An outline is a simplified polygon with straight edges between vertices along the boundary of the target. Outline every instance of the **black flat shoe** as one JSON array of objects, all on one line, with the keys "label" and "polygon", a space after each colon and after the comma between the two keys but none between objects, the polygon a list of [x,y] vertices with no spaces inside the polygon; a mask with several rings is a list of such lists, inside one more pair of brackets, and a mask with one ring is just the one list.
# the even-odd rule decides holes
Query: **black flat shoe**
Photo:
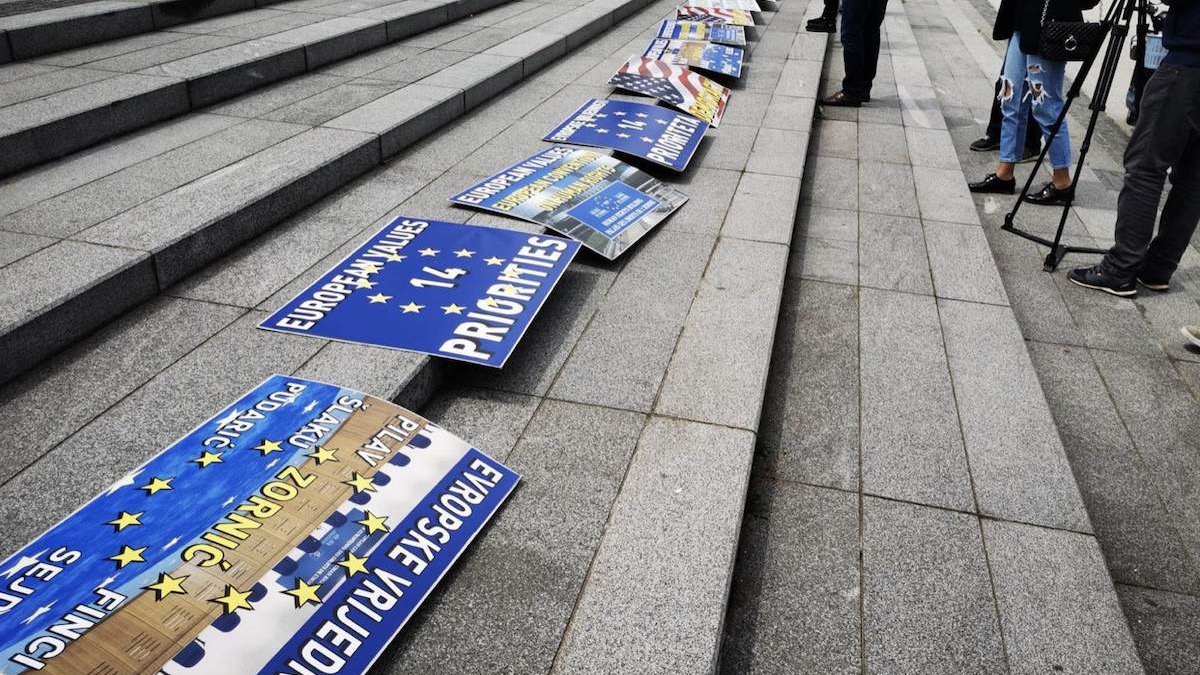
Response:
[{"label": "black flat shoe", "polygon": [[1068,205],[1074,200],[1074,189],[1070,187],[1065,189],[1060,189],[1055,187],[1052,182],[1048,182],[1041,190],[1026,197],[1027,202],[1040,205],[1063,206]]},{"label": "black flat shoe", "polygon": [[988,136],[984,136],[971,143],[969,147],[971,151],[982,152],[988,152],[998,150],[1000,146],[1000,139]]},{"label": "black flat shoe", "polygon": [[820,104],[835,107],[860,107],[866,102],[870,99],[856,96],[843,91],[839,91],[834,94],[822,100]]},{"label": "black flat shoe", "polygon": [[806,23],[806,29],[808,32],[829,33],[836,33],[836,20],[823,17],[818,17],[811,20]]},{"label": "black flat shoe", "polygon": [[987,175],[984,179],[978,182],[968,184],[969,190],[974,193],[991,194],[1014,194],[1016,182],[1014,177],[1006,180],[999,177],[994,173]]}]

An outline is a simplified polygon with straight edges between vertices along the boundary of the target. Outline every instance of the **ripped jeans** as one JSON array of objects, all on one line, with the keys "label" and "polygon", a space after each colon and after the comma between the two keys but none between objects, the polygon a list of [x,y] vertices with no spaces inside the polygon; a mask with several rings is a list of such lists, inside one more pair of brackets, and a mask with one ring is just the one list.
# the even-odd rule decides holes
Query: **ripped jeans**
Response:
[{"label": "ripped jeans", "polygon": [[[1045,60],[1035,55],[1027,55],[1021,51],[1019,34],[1014,34],[1010,39],[1002,73],[999,100],[1003,119],[1001,127],[1000,161],[1014,163],[1022,159],[1030,107],[1044,138],[1048,135],[1064,105],[1063,90],[1065,63]],[[1067,122],[1064,120],[1063,126],[1050,144],[1047,158],[1053,169],[1069,168],[1071,164],[1071,147]]]}]

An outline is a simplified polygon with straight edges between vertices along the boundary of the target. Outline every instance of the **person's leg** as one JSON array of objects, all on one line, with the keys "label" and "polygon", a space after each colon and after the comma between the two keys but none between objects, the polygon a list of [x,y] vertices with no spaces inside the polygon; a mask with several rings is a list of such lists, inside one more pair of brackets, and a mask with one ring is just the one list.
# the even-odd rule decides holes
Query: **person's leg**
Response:
[{"label": "person's leg", "polygon": [[836,20],[839,6],[839,0],[824,0],[824,8],[821,17],[830,20]]},{"label": "person's leg", "polygon": [[999,84],[997,99],[1001,115],[1000,134],[1000,155],[996,171],[977,182],[969,183],[968,188],[975,193],[1012,194],[1015,190],[1014,166],[1020,159],[1025,119],[1021,89],[1025,59],[1019,48],[1019,35],[1010,39]]},{"label": "person's leg", "polygon": [[888,0],[868,0],[869,10],[869,20],[864,28],[864,80],[866,84],[866,90],[868,97],[877,72],[879,56],[881,47],[881,27],[885,17]]},{"label": "person's leg", "polygon": [[1182,93],[1187,91],[1194,92],[1190,105],[1182,103],[1178,107],[1187,107],[1189,113],[1183,124],[1190,128],[1190,135],[1184,143],[1184,149],[1172,164],[1170,176],[1171,188],[1159,220],[1158,233],[1150,245],[1138,275],[1148,285],[1165,285],[1177,267],[1200,221],[1200,95],[1194,93],[1200,91],[1200,70],[1188,68],[1183,79],[1192,81],[1176,90]]},{"label": "person's leg", "polygon": [[864,99],[869,92],[869,85],[865,82],[864,45],[864,6],[868,0],[849,0],[842,6],[842,18],[840,32],[840,38],[843,49],[845,75],[841,89],[847,94]]},{"label": "person's leg", "polygon": [[999,140],[1001,133],[1001,128],[1003,116],[1000,106],[1001,80],[998,78],[995,83],[994,92],[989,118],[988,126],[985,131],[985,137]]},{"label": "person's leg", "polygon": [[1026,117],[1025,126],[1027,132],[1024,137],[1024,146],[1027,155],[1040,152],[1043,135],[1040,130],[1039,124],[1034,116],[1032,104]]},{"label": "person's leg", "polygon": [[[1063,93],[1063,86],[1065,71],[1065,63],[1045,60],[1035,55],[1029,55],[1027,59],[1026,76],[1032,116],[1040,128],[1044,136],[1049,137],[1065,104]],[[1065,118],[1057,133],[1049,142],[1048,158],[1054,173],[1054,184],[1056,188],[1066,188],[1070,186],[1071,146],[1068,125]]]},{"label": "person's leg", "polygon": [[[1114,234],[1115,243],[1098,266],[1101,272],[1113,279],[1125,282],[1133,280],[1140,270],[1153,234],[1158,207],[1168,170],[1190,146],[1189,140],[1193,131],[1188,119],[1189,108],[1193,105],[1192,93],[1185,87],[1196,84],[1184,76],[1183,69],[1167,65],[1160,67],[1146,85],[1140,107],[1140,116],[1124,155],[1125,179],[1118,200],[1117,223]],[[1186,213],[1186,201],[1176,205],[1181,215]]]},{"label": "person's leg", "polygon": [[1026,66],[1026,57],[1019,47],[1019,35],[1014,35],[1010,40],[1000,81],[1000,91],[998,99],[1002,115],[1000,155],[996,173],[1002,179],[1012,179],[1014,166],[1021,158],[1021,149],[1026,131],[1026,114],[1024,108],[1028,103],[1023,95],[1023,85]]}]

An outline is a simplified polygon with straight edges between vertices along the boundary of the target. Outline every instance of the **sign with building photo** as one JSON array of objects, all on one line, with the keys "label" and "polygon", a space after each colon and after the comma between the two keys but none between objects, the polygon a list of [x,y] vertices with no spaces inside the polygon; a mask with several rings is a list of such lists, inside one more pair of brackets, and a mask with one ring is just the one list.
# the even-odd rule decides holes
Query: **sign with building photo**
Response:
[{"label": "sign with building photo", "polygon": [[580,244],[565,239],[479,226],[401,217],[392,221],[288,303],[258,325],[265,329],[424,353],[495,367],[502,367],[577,252]]},{"label": "sign with building photo", "polygon": [[696,118],[658,106],[617,100],[591,99],[543,138],[548,141],[611,148],[680,171],[684,170],[708,128],[708,124]]},{"label": "sign with building photo", "polygon": [[713,6],[700,6],[684,5],[676,8],[676,20],[699,22],[715,24],[725,24],[744,27],[754,27],[755,23],[751,12],[747,10],[733,9],[724,9]]},{"label": "sign with building photo", "polygon": [[665,20],[660,23],[658,37],[666,39],[708,41],[736,46],[745,46],[747,42],[744,27],[720,23],[700,22],[702,21]]},{"label": "sign with building photo", "polygon": [[654,39],[641,56],[648,58],[662,60],[673,64],[698,68],[734,77],[740,77],[743,59],[743,52],[741,48],[699,41]]},{"label": "sign with building photo", "polygon": [[608,82],[614,86],[636,93],[653,97],[704,121],[714,128],[718,127],[730,96],[730,90],[705,77],[686,68],[655,59],[643,57],[634,57],[620,67]]},{"label": "sign with building photo", "polygon": [[553,146],[483,180],[451,198],[453,202],[520,218],[548,227],[575,239],[590,249],[611,260],[616,258],[687,201],[687,196],[669,185],[610,156],[596,151],[565,146]]},{"label": "sign with building photo", "polygon": [[276,675],[280,673],[365,673],[513,490],[520,476],[459,438],[405,408],[352,389],[275,374],[74,512],[0,565],[6,591],[0,594],[0,671],[10,673],[180,675]]}]

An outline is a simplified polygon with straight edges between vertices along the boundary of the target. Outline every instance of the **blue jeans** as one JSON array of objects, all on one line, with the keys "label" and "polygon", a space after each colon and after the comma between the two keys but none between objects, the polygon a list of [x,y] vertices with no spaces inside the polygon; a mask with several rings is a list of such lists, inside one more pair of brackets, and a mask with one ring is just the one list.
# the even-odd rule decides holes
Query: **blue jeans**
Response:
[{"label": "blue jeans", "polygon": [[[1045,60],[1035,55],[1027,55],[1021,51],[1019,34],[1014,34],[1010,40],[1001,78],[999,101],[1003,118],[1001,129],[1000,161],[1012,163],[1021,161],[1030,109],[1044,136],[1048,135],[1064,106],[1063,87],[1065,63]],[[1050,144],[1048,156],[1051,167],[1055,169],[1069,168],[1071,164],[1071,150],[1068,126],[1065,119],[1062,126]]]}]

